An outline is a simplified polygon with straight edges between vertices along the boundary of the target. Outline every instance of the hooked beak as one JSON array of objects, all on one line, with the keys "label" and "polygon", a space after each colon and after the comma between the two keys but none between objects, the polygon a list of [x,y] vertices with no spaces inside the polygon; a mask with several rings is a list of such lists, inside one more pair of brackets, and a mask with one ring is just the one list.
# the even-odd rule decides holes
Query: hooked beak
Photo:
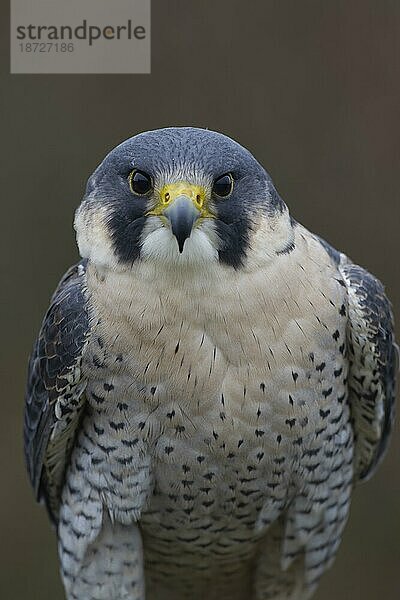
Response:
[{"label": "hooked beak", "polygon": [[163,212],[164,215],[168,220],[170,224],[172,232],[176,238],[178,244],[179,252],[182,253],[186,239],[190,237],[194,224],[200,215],[201,213],[188,196],[183,194],[176,197],[173,201]]},{"label": "hooked beak", "polygon": [[215,216],[209,209],[207,199],[207,190],[201,185],[185,181],[175,181],[177,182],[166,183],[161,189],[159,193],[159,201],[153,208],[146,213],[146,216],[157,216],[161,218],[164,225],[168,224],[177,241],[179,252],[183,252],[185,242],[191,235],[193,228],[198,220],[209,218],[215,218]]}]

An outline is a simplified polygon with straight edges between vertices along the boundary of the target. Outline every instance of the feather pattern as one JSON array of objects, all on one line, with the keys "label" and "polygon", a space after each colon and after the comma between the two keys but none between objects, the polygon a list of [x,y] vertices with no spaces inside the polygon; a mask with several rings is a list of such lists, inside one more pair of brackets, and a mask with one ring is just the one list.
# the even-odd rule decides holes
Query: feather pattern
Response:
[{"label": "feather pattern", "polygon": [[350,368],[349,377],[350,402],[355,438],[355,478],[361,480],[368,479],[373,473],[385,453],[394,418],[395,382],[398,369],[398,348],[394,341],[392,310],[381,282],[361,267],[347,262],[341,268],[348,292],[348,347]]},{"label": "feather pattern", "polygon": [[84,291],[82,283],[85,269],[84,262],[70,268],[63,277],[53,296],[34,347],[29,364],[25,406],[24,439],[25,456],[31,481],[38,499],[45,501],[51,517],[56,522],[65,469],[83,409],[85,382],[81,375],[81,361],[88,334],[88,317]]}]

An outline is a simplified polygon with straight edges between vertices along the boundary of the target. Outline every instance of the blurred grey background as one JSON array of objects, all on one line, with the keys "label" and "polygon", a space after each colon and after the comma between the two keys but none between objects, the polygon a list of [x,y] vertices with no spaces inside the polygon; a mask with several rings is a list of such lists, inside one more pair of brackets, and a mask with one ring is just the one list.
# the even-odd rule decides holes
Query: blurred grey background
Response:
[{"label": "blurred grey background", "polygon": [[[0,492],[0,598],[10,600],[62,600],[63,594],[59,579],[55,537],[43,509],[35,504],[24,469],[21,434],[24,384],[28,354],[55,285],[66,268],[77,259],[72,220],[89,174],[113,145],[140,131],[170,125],[195,125],[223,131],[249,148],[267,168],[295,217],[384,280],[399,319],[400,289],[398,266],[399,236],[400,72],[400,2],[396,0],[252,0],[214,0],[206,3],[195,0],[152,0],[152,75],[135,76],[8,75],[8,14],[2,14],[1,149],[2,322],[1,326],[2,408],[0,446],[1,475]],[[400,534],[400,447],[397,428],[387,458],[372,481],[355,490],[350,521],[334,568],[325,576],[315,598],[319,600],[399,598]]]}]

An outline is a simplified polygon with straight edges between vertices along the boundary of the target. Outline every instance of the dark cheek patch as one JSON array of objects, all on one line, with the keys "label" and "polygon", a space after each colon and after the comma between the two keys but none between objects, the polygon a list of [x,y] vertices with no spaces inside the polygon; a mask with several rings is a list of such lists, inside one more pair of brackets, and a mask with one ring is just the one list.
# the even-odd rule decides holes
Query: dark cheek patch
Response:
[{"label": "dark cheek patch", "polygon": [[141,199],[130,198],[123,203],[119,203],[113,207],[113,211],[108,220],[108,226],[115,251],[119,259],[123,262],[132,263],[140,256],[141,242],[141,235],[147,218],[144,215],[146,208],[145,202]]},{"label": "dark cheek patch", "polygon": [[[223,200],[215,202],[217,218],[215,223],[219,240],[219,258],[220,262],[238,269],[244,264],[249,247],[253,224],[253,215],[262,214],[268,218],[272,206],[266,194],[266,187],[265,174],[258,176],[253,174],[242,176],[236,175],[233,192],[230,196]],[[274,211],[280,210],[279,196],[276,194],[274,206]]]},{"label": "dark cheek patch", "polygon": [[245,260],[247,251],[249,244],[250,221],[247,215],[243,213],[235,220],[232,219],[237,212],[230,207],[229,211],[218,209],[218,217],[216,220],[216,227],[219,240],[219,246],[218,253],[220,262],[221,262],[236,269],[242,266]]}]

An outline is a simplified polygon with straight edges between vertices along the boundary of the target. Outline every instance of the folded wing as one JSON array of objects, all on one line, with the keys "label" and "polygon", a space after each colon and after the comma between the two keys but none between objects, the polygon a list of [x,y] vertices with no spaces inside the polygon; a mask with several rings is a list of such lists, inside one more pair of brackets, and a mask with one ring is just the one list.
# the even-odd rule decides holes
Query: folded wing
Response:
[{"label": "folded wing", "polygon": [[83,262],[67,270],[54,294],[44,320],[30,359],[25,404],[24,435],[24,445],[26,461],[29,474],[37,498],[44,501],[53,520],[57,522],[59,501],[64,479],[65,470],[84,408],[84,394],[85,382],[81,371],[82,357],[88,336],[89,324],[84,288],[85,267]]}]

